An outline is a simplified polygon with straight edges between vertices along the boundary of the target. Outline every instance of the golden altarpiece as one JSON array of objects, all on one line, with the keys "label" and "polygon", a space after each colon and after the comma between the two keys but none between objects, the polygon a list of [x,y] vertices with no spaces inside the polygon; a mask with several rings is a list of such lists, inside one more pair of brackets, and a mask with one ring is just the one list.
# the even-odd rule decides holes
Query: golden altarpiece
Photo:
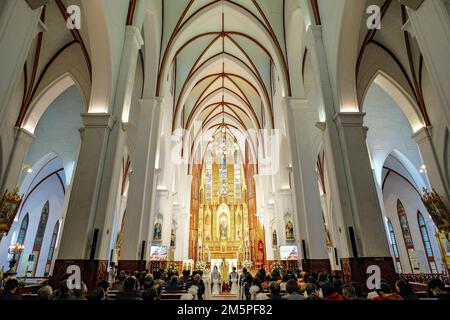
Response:
[{"label": "golden altarpiece", "polygon": [[201,165],[193,165],[192,170],[193,179],[192,187],[189,253],[189,258],[195,261],[200,261],[211,267],[212,260],[232,260],[236,263],[232,266],[240,267],[251,262],[253,267],[262,266],[265,261],[264,228],[256,216],[256,198],[254,181],[255,167],[247,162],[247,147],[245,155],[246,161],[242,161],[242,156],[235,142],[226,140],[224,134],[211,140]]}]

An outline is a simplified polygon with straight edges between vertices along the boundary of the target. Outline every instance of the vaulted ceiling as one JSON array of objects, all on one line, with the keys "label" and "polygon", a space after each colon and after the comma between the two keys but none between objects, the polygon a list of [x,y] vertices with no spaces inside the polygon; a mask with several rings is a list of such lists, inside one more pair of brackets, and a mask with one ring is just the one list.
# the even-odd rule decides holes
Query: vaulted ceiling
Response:
[{"label": "vaulted ceiling", "polygon": [[164,26],[161,53],[161,65],[158,91],[162,90],[162,82],[169,80],[169,86],[173,96],[173,113],[172,130],[180,128],[190,130],[194,128],[206,130],[216,129],[224,125],[229,129],[244,131],[251,129],[274,128],[273,100],[272,93],[275,78],[283,78],[286,90],[290,91],[284,31],[284,0],[251,1],[247,0],[184,0],[184,1],[164,1]]}]

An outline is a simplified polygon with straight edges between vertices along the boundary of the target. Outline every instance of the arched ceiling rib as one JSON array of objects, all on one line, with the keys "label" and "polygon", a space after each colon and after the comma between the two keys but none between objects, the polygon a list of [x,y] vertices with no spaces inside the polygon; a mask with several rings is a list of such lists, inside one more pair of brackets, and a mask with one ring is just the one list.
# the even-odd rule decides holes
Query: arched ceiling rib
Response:
[{"label": "arched ceiling rib", "polygon": [[[174,111],[172,125],[172,130],[183,128],[189,131],[193,129],[192,136],[197,136],[196,130],[206,130],[218,126],[235,127],[242,131],[274,128],[274,118],[271,91],[273,74],[277,72],[282,82],[284,94],[290,95],[289,77],[285,50],[283,6],[283,0],[264,1],[260,0],[182,0],[165,2],[165,20],[157,95],[166,94],[168,85],[165,81],[169,72],[174,72],[175,82],[171,90],[174,97]],[[202,126],[195,125],[198,121]]]}]

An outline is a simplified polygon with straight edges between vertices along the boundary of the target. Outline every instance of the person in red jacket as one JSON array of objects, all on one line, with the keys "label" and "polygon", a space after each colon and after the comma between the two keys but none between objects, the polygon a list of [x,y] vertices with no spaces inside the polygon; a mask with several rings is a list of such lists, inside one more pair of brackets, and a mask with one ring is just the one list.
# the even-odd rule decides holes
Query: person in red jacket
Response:
[{"label": "person in red jacket", "polygon": [[321,287],[324,300],[336,300],[343,301],[344,299],[344,297],[338,293],[330,282],[326,282]]}]

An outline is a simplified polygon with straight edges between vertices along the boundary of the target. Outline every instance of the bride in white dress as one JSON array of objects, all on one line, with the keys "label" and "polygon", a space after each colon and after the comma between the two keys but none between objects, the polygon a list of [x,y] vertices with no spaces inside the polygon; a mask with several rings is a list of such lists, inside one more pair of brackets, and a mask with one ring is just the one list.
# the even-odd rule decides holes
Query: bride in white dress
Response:
[{"label": "bride in white dress", "polygon": [[214,266],[213,270],[211,273],[212,292],[212,295],[219,295],[220,293],[221,274],[220,273],[217,266]]}]

